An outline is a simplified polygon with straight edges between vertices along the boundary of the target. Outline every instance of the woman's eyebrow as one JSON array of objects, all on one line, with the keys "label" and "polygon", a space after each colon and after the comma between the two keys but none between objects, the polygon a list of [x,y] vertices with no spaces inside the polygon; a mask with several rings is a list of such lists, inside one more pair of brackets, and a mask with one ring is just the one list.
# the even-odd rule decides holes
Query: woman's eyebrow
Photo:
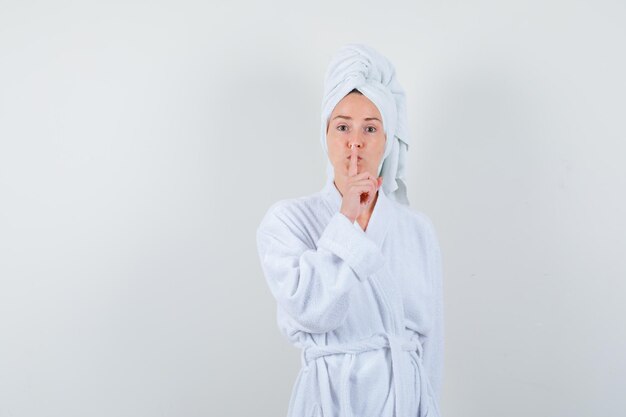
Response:
[{"label": "woman's eyebrow", "polygon": [[[334,117],[333,120],[337,118],[342,118],[350,120],[352,120],[352,117],[342,115],[338,115]],[[368,117],[363,119],[366,121],[375,120],[381,122],[380,119],[379,119],[375,117]]]}]

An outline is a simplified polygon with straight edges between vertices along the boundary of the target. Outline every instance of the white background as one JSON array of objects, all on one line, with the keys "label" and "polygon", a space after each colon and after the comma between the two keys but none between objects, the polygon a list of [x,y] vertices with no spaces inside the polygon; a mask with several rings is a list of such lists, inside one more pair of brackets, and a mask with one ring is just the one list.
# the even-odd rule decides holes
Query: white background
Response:
[{"label": "white background", "polygon": [[625,2],[617,1],[306,2],[141,2],[0,1],[0,417],[81,416],[285,416],[301,353],[280,336],[275,321],[275,303],[263,278],[256,252],[255,230],[266,209],[276,200],[317,192],[325,182],[325,159],[318,138],[323,75],[331,55],[346,42],[366,42],[391,59],[406,93],[413,144],[409,151],[409,201],[434,221],[443,252],[446,332],[445,370],[442,406],[443,416],[574,417],[626,415],[626,333],[624,324],[626,285],[626,167]]}]

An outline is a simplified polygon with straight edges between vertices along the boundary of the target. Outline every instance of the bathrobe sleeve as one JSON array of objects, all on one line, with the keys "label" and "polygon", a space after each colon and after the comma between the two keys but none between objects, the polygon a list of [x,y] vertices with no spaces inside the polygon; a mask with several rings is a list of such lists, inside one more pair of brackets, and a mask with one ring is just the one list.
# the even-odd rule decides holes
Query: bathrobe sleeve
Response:
[{"label": "bathrobe sleeve", "polygon": [[384,256],[376,244],[357,228],[341,211],[333,215],[314,246],[309,235],[303,233],[304,225],[293,219],[293,215],[280,204],[275,204],[268,211],[257,230],[257,246],[263,272],[272,293],[279,305],[302,330],[311,333],[324,333],[339,327],[347,315],[349,295],[351,289],[379,269],[385,261]]},{"label": "bathrobe sleeve", "polygon": [[438,404],[440,403],[444,366],[444,332],[443,287],[442,261],[440,247],[434,226],[431,220],[427,218],[427,225],[426,230],[428,246],[428,251],[429,275],[433,291],[432,303],[430,307],[432,312],[432,326],[423,344],[423,362],[426,368],[434,395]]}]

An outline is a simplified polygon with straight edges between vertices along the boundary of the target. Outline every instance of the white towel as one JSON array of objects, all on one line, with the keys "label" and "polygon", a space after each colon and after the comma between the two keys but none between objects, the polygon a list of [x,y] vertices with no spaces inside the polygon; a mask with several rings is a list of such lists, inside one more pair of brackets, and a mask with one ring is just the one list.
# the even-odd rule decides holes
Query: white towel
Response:
[{"label": "white towel", "polygon": [[[394,67],[388,59],[369,46],[358,43],[349,43],[340,48],[332,57],[325,75],[321,117],[321,140],[324,151],[328,157],[326,132],[330,115],[339,101],[355,88],[361,92],[375,104],[382,115],[384,131],[387,137],[384,154],[378,169],[378,176],[383,175],[383,191],[390,198],[402,204],[409,205],[405,178],[406,162],[409,140],[405,94],[397,79]],[[334,168],[328,158],[327,169],[327,180],[331,182],[334,178]]]}]

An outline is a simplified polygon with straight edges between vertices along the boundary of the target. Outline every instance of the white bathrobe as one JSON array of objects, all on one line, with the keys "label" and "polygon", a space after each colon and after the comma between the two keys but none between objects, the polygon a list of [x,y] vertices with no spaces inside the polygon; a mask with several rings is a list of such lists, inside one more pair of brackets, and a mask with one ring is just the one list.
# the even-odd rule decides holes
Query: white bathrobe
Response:
[{"label": "white bathrobe", "polygon": [[257,230],[257,242],[263,273],[277,304],[277,320],[279,329],[291,343],[302,349],[302,367],[295,381],[288,409],[288,417],[438,417],[443,368],[443,311],[441,255],[433,223],[424,213],[389,199],[381,186],[366,232],[340,212],[342,197],[331,178],[321,191],[304,197],[281,200],[269,207]]}]

